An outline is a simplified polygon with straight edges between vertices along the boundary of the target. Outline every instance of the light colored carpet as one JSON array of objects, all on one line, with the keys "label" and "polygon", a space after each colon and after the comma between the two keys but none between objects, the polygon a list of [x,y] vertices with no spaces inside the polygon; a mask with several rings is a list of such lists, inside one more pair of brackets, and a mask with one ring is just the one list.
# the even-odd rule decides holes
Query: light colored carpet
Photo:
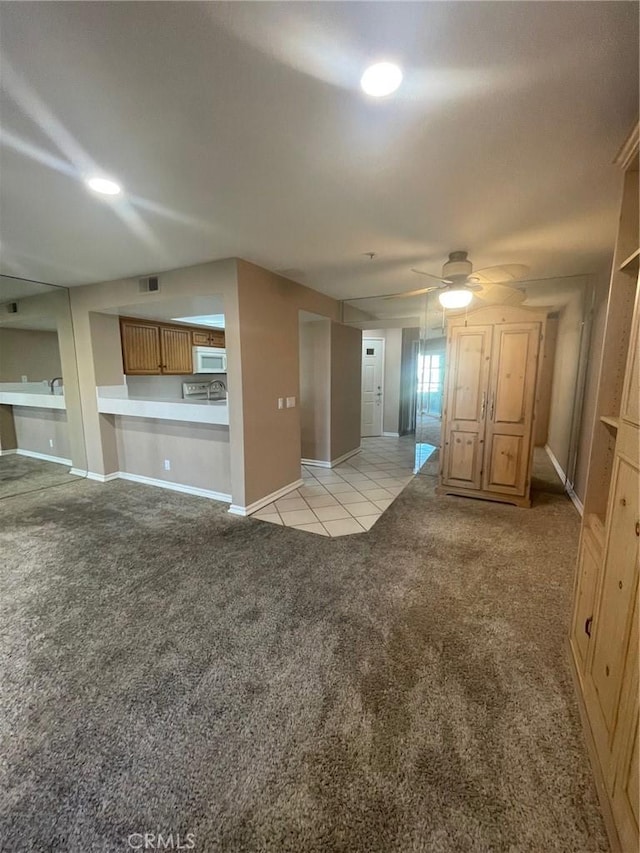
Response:
[{"label": "light colored carpet", "polygon": [[564,495],[540,491],[531,510],[456,498],[434,498],[432,477],[416,477],[369,533],[334,540],[229,514],[211,502],[120,481],[102,485],[86,481],[0,503],[1,548],[0,847],[7,851],[126,851],[131,833],[193,834],[197,851],[297,853],[376,853],[520,851],[605,851],[607,845],[583,742],[566,656],[569,602],[578,536],[578,517]]},{"label": "light colored carpet", "polygon": [[20,494],[32,491],[36,491],[58,485],[75,483],[78,478],[70,474],[68,465],[50,462],[15,454],[0,457],[0,500]]}]

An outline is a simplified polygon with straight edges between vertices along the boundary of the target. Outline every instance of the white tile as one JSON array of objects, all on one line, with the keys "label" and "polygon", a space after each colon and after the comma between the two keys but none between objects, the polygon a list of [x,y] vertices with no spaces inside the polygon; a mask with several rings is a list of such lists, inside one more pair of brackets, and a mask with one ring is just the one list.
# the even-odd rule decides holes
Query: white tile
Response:
[{"label": "white tile", "polygon": [[358,503],[364,501],[364,496],[359,492],[355,491],[352,493],[340,493],[336,494],[336,497],[339,502],[344,505],[349,505],[353,503]]},{"label": "white tile", "polygon": [[299,509],[301,510],[287,511],[281,511],[280,514],[284,524],[287,526],[295,526],[303,524],[314,523],[318,521],[312,510],[308,509]]},{"label": "white tile", "polygon": [[353,486],[344,482],[340,482],[342,483],[330,484],[327,485],[327,491],[334,495],[344,493],[353,493],[357,490]]},{"label": "white tile", "polygon": [[374,515],[358,516],[358,522],[363,525],[366,530],[369,530],[376,522],[380,518],[382,513],[379,513]]},{"label": "white tile", "polygon": [[293,525],[294,528],[308,532],[325,536],[329,535],[327,531],[321,523],[317,522],[318,523],[314,523],[299,525]]},{"label": "white tile", "polygon": [[375,500],[374,502],[377,507],[383,510],[387,509],[391,504],[393,501],[393,499],[383,499],[381,500]]},{"label": "white tile", "polygon": [[327,495],[327,492],[324,486],[320,485],[319,483],[315,484],[308,483],[299,488],[298,492],[302,497],[306,498],[314,496]]},{"label": "white tile", "polygon": [[381,499],[393,497],[391,493],[385,489],[378,486],[372,483],[371,486],[360,486],[359,489],[361,493],[365,496],[367,500]]},{"label": "white tile", "polygon": [[364,529],[355,518],[349,518],[347,519],[343,519],[325,522],[324,526],[332,537],[364,532]]},{"label": "white tile", "polygon": [[314,510],[315,514],[320,521],[325,521],[341,519],[350,517],[350,514],[345,507],[338,505],[336,506],[330,506],[316,507]]},{"label": "white tile", "polygon": [[314,509],[321,507],[338,506],[339,502],[332,495],[325,493],[324,495],[312,496],[306,499],[309,506]]},{"label": "white tile", "polygon": [[378,508],[375,504],[369,501],[364,501],[359,503],[349,504],[347,508],[350,514],[356,517],[368,515],[376,513]]},{"label": "white tile", "polygon": [[300,497],[292,498],[285,497],[276,501],[275,503],[278,511],[288,511],[309,509],[304,499]]},{"label": "white tile", "polygon": [[351,483],[368,480],[369,479],[366,475],[362,473],[350,472],[342,472],[341,470],[340,475],[345,482]]},{"label": "white tile", "polygon": [[275,503],[271,503],[251,514],[251,517],[256,518],[261,518],[266,515],[270,515],[277,514],[277,509]]},{"label": "white tile", "polygon": [[272,513],[268,514],[260,515],[256,514],[251,517],[256,519],[260,521],[269,522],[275,524],[282,525],[283,523],[281,518],[278,513]]}]

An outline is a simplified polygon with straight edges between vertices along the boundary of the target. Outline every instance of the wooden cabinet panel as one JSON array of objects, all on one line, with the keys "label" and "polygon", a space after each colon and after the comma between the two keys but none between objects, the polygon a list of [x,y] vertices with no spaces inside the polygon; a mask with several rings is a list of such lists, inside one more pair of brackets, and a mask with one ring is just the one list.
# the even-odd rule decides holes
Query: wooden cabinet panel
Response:
[{"label": "wooden cabinet panel", "polygon": [[444,484],[467,489],[480,489],[484,435],[484,422],[487,399],[487,389],[492,328],[488,326],[460,327],[452,328],[449,349],[449,367],[446,397],[443,460],[442,470]]},{"label": "wooden cabinet panel", "polygon": [[192,342],[194,346],[209,346],[210,336],[208,331],[192,330]]},{"label": "wooden cabinet panel", "polygon": [[587,661],[590,639],[593,628],[593,616],[595,592],[598,578],[601,555],[592,542],[588,530],[584,530],[582,536],[579,559],[579,573],[574,611],[571,640],[575,655],[582,673]]},{"label": "wooden cabinet panel", "polygon": [[[640,306],[636,306],[633,326],[631,331],[630,346],[624,383],[621,410],[621,415],[624,420],[636,426],[640,426]],[[640,300],[640,288],[637,288],[637,299]]]},{"label": "wooden cabinet panel", "polygon": [[210,339],[209,346],[224,348],[225,346],[225,332],[222,330],[212,330],[210,333]]},{"label": "wooden cabinet panel", "polygon": [[638,491],[638,468],[619,456],[616,461],[612,491],[610,519],[597,620],[594,629],[594,650],[590,670],[590,675],[599,706],[605,731],[594,732],[597,747],[606,755],[609,750],[610,738],[615,728],[622,679],[631,628],[632,592],[637,586],[638,566],[638,538],[636,526],[640,519],[640,511]]},{"label": "wooden cabinet panel", "polygon": [[191,330],[172,327],[166,327],[160,326],[160,332],[162,363],[162,374],[191,374],[193,370],[191,334]]},{"label": "wooden cabinet panel", "polygon": [[154,325],[134,322],[129,320],[121,322],[121,335],[124,369],[125,374],[138,375],[148,375],[159,374],[161,370],[160,341],[159,328]]},{"label": "wooden cabinet panel", "polygon": [[493,337],[485,454],[488,462],[484,465],[482,488],[487,491],[524,496],[528,489],[528,483],[537,371],[537,361],[540,337],[540,323],[507,323],[495,326]]},{"label": "wooden cabinet panel", "polygon": [[517,435],[501,434],[494,432],[492,438],[487,448],[487,458],[485,474],[485,488],[501,491],[508,489],[524,494],[523,477],[523,472],[526,468],[523,452],[524,438]]}]

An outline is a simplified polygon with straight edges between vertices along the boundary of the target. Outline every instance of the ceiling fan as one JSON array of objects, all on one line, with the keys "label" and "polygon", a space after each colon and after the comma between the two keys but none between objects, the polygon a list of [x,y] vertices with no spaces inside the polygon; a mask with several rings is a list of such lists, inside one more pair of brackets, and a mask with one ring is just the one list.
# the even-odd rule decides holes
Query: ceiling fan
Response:
[{"label": "ceiling fan", "polygon": [[468,252],[459,250],[451,252],[442,269],[442,275],[438,276],[418,269],[411,269],[415,273],[433,279],[440,284],[396,295],[401,298],[421,295],[434,291],[440,291],[438,295],[440,303],[444,308],[461,308],[467,306],[475,295],[489,302],[504,304],[517,304],[525,300],[525,294],[507,285],[522,279],[528,271],[528,267],[518,264],[507,264],[483,268],[474,272],[472,263],[468,258]]}]

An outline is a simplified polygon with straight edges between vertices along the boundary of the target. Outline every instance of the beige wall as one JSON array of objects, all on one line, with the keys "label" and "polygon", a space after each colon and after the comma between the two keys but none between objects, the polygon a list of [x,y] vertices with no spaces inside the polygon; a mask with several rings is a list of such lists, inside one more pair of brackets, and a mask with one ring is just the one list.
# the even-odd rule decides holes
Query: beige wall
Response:
[{"label": "beige wall", "polygon": [[317,292],[240,259],[237,263],[238,310],[241,333],[242,389],[244,434],[245,506],[300,479],[301,440],[299,400],[295,408],[277,410],[278,397],[299,396],[299,311],[303,310],[337,320],[340,312],[340,303]]},{"label": "beige wall", "polygon": [[543,447],[547,444],[554,375],[555,354],[558,331],[558,316],[549,316],[546,321],[542,353],[539,365],[539,369],[535,413],[534,436],[534,446]]},{"label": "beige wall", "polygon": [[330,457],[333,461],[360,447],[361,435],[361,378],[362,334],[359,330],[332,321],[331,326],[331,440]]},{"label": "beige wall", "polygon": [[303,459],[330,462],[331,455],[331,320],[325,319],[312,321],[301,321],[299,325],[299,359],[301,455]]},{"label": "beige wall", "polygon": [[22,376],[27,376],[27,381],[32,382],[51,379],[62,374],[57,331],[46,331],[4,328],[0,328],[0,382],[22,382]]},{"label": "beige wall", "polygon": [[[229,428],[205,424],[189,423],[132,417],[112,416],[114,420],[119,466],[119,470],[128,473],[231,495]],[[165,471],[164,460],[169,460],[171,467],[170,471]]]},{"label": "beige wall", "polygon": [[[70,460],[71,456],[67,415],[64,410],[44,409],[13,406],[13,420],[15,431],[17,447],[21,450],[25,450]],[[50,441],[54,442],[52,447]]]}]

